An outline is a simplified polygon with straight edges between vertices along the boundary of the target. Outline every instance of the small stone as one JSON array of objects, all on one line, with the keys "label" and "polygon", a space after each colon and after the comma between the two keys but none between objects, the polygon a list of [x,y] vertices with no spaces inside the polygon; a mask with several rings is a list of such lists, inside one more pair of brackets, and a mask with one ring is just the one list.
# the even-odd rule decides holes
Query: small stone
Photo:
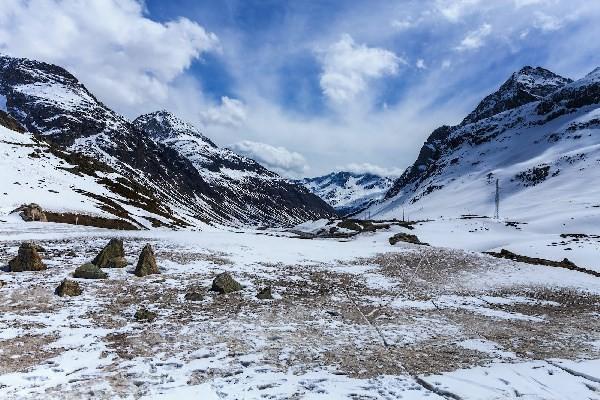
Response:
[{"label": "small stone", "polygon": [[123,244],[123,240],[114,238],[109,241],[109,242],[100,252],[94,259],[91,264],[94,264],[101,268],[123,268],[128,264],[125,258],[125,254]]},{"label": "small stone", "polygon": [[97,266],[90,263],[86,263],[76,269],[73,275],[75,278],[92,279],[106,279],[108,275]]},{"label": "small stone", "polygon": [[271,287],[269,286],[268,286],[259,291],[257,295],[256,296],[258,299],[265,300],[273,299]]},{"label": "small stone", "polygon": [[70,296],[70,297],[82,295],[82,290],[80,287],[78,282],[72,280],[64,279],[59,286],[55,289],[55,294],[61,297]]},{"label": "small stone", "polygon": [[140,308],[142,309],[137,310],[135,314],[134,315],[135,320],[141,322],[152,322],[157,317],[157,313],[148,310],[144,308]]},{"label": "small stone", "polygon": [[143,249],[140,255],[136,268],[134,272],[137,276],[141,277],[153,274],[158,274],[160,273],[158,269],[156,261],[153,250],[150,244],[147,244]]},{"label": "small stone", "polygon": [[203,294],[201,292],[194,290],[187,292],[185,296],[185,300],[192,301],[202,301],[204,298]]},{"label": "small stone", "polygon": [[242,286],[238,282],[233,279],[229,273],[224,272],[218,275],[217,275],[212,284],[211,290],[219,293],[220,294],[225,294],[234,292],[242,290]]},{"label": "small stone", "polygon": [[47,267],[43,263],[37,249],[39,247],[35,244],[30,242],[25,242],[20,245],[17,256],[9,262],[9,272],[38,271],[45,270]]}]

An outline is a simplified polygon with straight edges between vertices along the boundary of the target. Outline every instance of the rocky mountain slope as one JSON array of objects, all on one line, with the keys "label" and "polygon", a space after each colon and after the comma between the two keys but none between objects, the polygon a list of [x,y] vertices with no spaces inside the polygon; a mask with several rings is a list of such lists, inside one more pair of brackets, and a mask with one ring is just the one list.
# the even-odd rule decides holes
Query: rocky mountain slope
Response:
[{"label": "rocky mountain slope", "polygon": [[327,175],[299,180],[297,182],[307,187],[310,191],[323,199],[334,208],[341,215],[346,215],[353,214],[362,210],[375,201],[382,199],[393,183],[392,178],[384,177],[369,173],[356,173],[340,171],[338,172],[333,172]]},{"label": "rocky mountain slope", "polygon": [[538,219],[558,218],[553,224],[584,215],[598,215],[600,189],[592,183],[600,181],[600,68],[575,82],[540,68],[525,67],[510,77],[496,92],[485,98],[459,126],[443,126],[434,131],[423,146],[417,159],[394,184],[382,201],[371,207],[371,211],[379,217],[399,216],[404,206],[414,218],[438,217],[442,215],[478,214],[492,216],[495,210],[495,184],[498,179],[500,190],[500,215],[507,218]]},{"label": "rocky mountain slope", "polygon": [[[210,162],[211,157],[221,153],[205,138],[196,150],[207,151],[202,166],[186,157],[180,149],[163,144],[161,138],[141,129],[143,118],[134,124],[101,103],[72,75],[61,67],[31,60],[0,56],[0,92],[2,107],[29,131],[58,147],[69,152],[82,153],[109,166],[137,186],[146,188],[158,200],[154,206],[166,215],[172,215],[172,220],[183,220],[193,225],[199,221],[232,224],[290,224],[312,218],[328,217],[334,212],[327,204],[300,186],[291,184],[264,169],[258,172],[250,162],[226,163],[222,157]],[[210,179],[214,173],[237,174],[237,179],[221,182]],[[120,190],[136,193],[134,188],[121,182]],[[251,174],[262,174],[270,179],[251,179]],[[199,171],[210,164],[209,174]],[[247,165],[254,169],[246,170]]]}]

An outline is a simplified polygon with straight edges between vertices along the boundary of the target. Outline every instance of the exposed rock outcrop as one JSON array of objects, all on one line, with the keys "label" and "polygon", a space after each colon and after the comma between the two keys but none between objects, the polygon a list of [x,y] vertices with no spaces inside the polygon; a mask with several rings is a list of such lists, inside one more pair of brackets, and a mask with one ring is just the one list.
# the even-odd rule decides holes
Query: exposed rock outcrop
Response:
[{"label": "exposed rock outcrop", "polygon": [[134,315],[135,320],[139,322],[151,322],[156,319],[157,315],[157,313],[148,310],[144,308],[140,308],[142,309],[137,310],[135,314]]},{"label": "exposed rock outcrop", "polygon": [[92,263],[101,268],[122,268],[128,265],[125,255],[123,244],[123,240],[114,238],[109,241],[109,242],[100,252],[94,259]]},{"label": "exposed rock outcrop", "polygon": [[80,287],[78,282],[68,279],[64,279],[59,286],[55,289],[55,294],[61,297],[72,297],[81,295],[83,291]]},{"label": "exposed rock outcrop", "polygon": [[42,261],[37,249],[39,247],[35,244],[30,242],[25,242],[20,245],[17,256],[9,262],[9,272],[37,271],[45,270],[47,267]]},{"label": "exposed rock outcrop", "polygon": [[204,298],[203,294],[200,291],[196,290],[191,290],[187,292],[185,296],[185,300],[190,301],[202,301]]},{"label": "exposed rock outcrop", "polygon": [[401,232],[389,238],[389,242],[392,246],[393,245],[397,244],[398,242],[402,242],[414,244],[430,246],[429,245],[428,243],[421,242],[416,235]]},{"label": "exposed rock outcrop", "polygon": [[259,291],[257,295],[256,296],[258,299],[265,300],[273,299],[272,292],[272,290],[270,286],[268,286]]},{"label": "exposed rock outcrop", "polygon": [[91,263],[86,263],[77,268],[72,275],[76,278],[89,279],[106,279],[108,275],[97,266]]},{"label": "exposed rock outcrop", "polygon": [[43,210],[38,204],[34,203],[24,204],[10,213],[16,213],[18,212],[21,217],[24,221],[31,222],[31,221],[48,222],[47,217]]},{"label": "exposed rock outcrop", "polygon": [[160,272],[158,268],[153,250],[151,245],[147,244],[143,249],[141,253],[134,273],[136,276],[141,277],[153,274],[159,274]]},{"label": "exposed rock outcrop", "polygon": [[220,294],[226,294],[242,290],[242,285],[235,281],[229,273],[224,272],[218,275],[217,275],[212,284],[211,290],[219,293]]}]

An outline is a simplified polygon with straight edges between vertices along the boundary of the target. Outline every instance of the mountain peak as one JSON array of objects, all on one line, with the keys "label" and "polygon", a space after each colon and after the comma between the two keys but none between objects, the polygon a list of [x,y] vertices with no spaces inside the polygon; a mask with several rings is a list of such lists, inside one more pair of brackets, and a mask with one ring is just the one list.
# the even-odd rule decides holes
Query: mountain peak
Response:
[{"label": "mountain peak", "polygon": [[201,139],[212,147],[216,147],[216,145],[206,137],[195,127],[191,124],[184,121],[172,113],[166,110],[159,110],[150,113],[144,114],[136,118],[133,122],[135,126],[149,134],[153,139],[160,140],[179,138],[183,136],[193,136]]},{"label": "mountain peak", "polygon": [[518,71],[513,73],[500,87],[497,91],[484,98],[479,104],[476,109],[463,120],[462,125],[475,122],[540,99],[554,92],[572,82],[570,78],[565,78],[541,67],[525,66]]}]

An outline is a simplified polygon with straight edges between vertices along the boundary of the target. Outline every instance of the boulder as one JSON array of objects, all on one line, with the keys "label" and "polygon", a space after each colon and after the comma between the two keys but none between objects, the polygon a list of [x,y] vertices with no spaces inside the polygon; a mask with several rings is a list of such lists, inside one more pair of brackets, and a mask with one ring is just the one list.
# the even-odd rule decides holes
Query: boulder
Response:
[{"label": "boulder", "polygon": [[416,235],[401,232],[389,238],[389,242],[392,246],[399,242],[404,242],[414,244],[430,246],[428,244],[420,241]]},{"label": "boulder", "polygon": [[78,296],[82,294],[82,290],[80,287],[78,282],[72,280],[64,279],[59,286],[55,289],[55,294],[61,297],[70,296],[68,297]]},{"label": "boulder", "polygon": [[89,279],[106,279],[108,275],[97,266],[90,263],[86,263],[77,268],[72,275],[76,278]]},{"label": "boulder", "polygon": [[123,240],[114,238],[109,241],[109,242],[100,252],[94,259],[91,264],[94,264],[101,268],[122,268],[128,265],[125,255],[123,244]]},{"label": "boulder", "polygon": [[192,291],[188,291],[185,296],[185,300],[190,301],[202,301],[204,298],[203,294],[199,291],[195,290],[190,290]]},{"label": "boulder", "polygon": [[257,295],[255,296],[259,299],[264,300],[273,299],[271,287],[269,286],[268,286],[259,291]]},{"label": "boulder", "polygon": [[29,222],[34,221],[44,222],[48,222],[46,215],[43,210],[39,205],[35,203],[25,204],[14,210],[11,213],[19,212],[20,217],[25,221]]},{"label": "boulder", "polygon": [[140,255],[136,268],[134,272],[137,276],[141,277],[153,274],[159,274],[160,272],[157,265],[153,250],[150,244],[147,244],[143,249]]},{"label": "boulder", "polygon": [[212,285],[211,290],[219,293],[220,294],[225,294],[234,292],[242,290],[242,286],[238,282],[233,279],[229,273],[225,272],[217,275],[213,281]]},{"label": "boulder", "polygon": [[148,310],[144,308],[140,308],[142,309],[137,310],[135,314],[134,315],[135,320],[141,322],[152,322],[157,317],[157,313]]},{"label": "boulder", "polygon": [[36,244],[29,242],[25,242],[20,245],[17,256],[9,262],[9,272],[38,271],[45,270],[47,267],[43,263],[38,253],[38,247]]}]

